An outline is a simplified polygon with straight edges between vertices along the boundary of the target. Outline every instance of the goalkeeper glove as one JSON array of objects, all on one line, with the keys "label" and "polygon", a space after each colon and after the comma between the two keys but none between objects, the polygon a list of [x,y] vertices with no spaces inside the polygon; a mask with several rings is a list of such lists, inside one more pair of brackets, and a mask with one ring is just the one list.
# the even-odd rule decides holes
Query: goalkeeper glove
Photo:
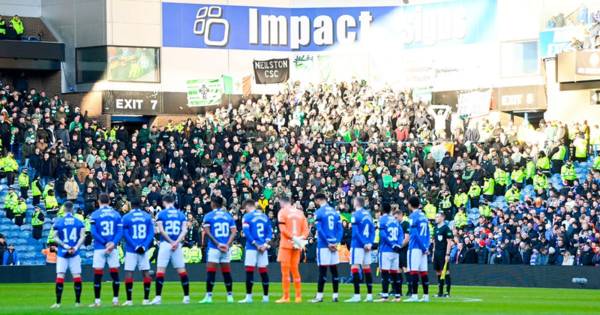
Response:
[{"label": "goalkeeper glove", "polygon": [[300,237],[296,236],[295,235],[292,239],[293,243],[293,247],[297,249],[304,249],[305,245],[306,245],[307,241]]},{"label": "goalkeeper glove", "polygon": [[144,254],[146,250],[145,249],[143,246],[138,246],[137,248],[136,246],[135,252],[139,254]]}]

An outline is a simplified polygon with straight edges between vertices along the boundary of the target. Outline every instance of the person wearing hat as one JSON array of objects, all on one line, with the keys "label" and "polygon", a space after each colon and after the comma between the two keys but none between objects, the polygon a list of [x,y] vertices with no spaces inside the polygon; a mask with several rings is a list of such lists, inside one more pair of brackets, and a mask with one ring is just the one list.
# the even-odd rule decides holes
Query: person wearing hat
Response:
[{"label": "person wearing hat", "polygon": [[28,195],[28,192],[30,184],[30,179],[28,173],[28,169],[24,168],[21,173],[18,177],[18,184],[20,189],[21,197],[27,199]]},{"label": "person wearing hat", "polygon": [[41,239],[42,238],[43,230],[43,226],[45,218],[45,216],[40,207],[36,206],[35,206],[31,221],[32,229],[32,237],[37,240]]},{"label": "person wearing hat", "polygon": [[19,227],[23,225],[27,209],[27,205],[25,199],[22,197],[20,197],[16,205],[13,210],[14,218],[14,223]]},{"label": "person wearing hat", "polygon": [[575,168],[575,167],[571,161],[567,161],[561,168],[560,170],[560,174],[563,181],[566,185],[566,186],[571,187],[573,186],[573,182],[577,179],[577,174]]},{"label": "person wearing hat", "polygon": [[46,211],[48,216],[52,218],[55,216],[58,210],[59,206],[58,202],[55,196],[54,191],[55,190],[51,189],[49,190],[48,190],[46,195],[44,199],[44,203]]},{"label": "person wearing hat", "polygon": [[42,195],[42,188],[38,178],[37,175],[31,183],[32,201],[32,205],[36,206],[40,204],[40,199]]},{"label": "person wearing hat", "polygon": [[0,164],[2,166],[2,170],[7,179],[7,184],[8,186],[12,186],[14,184],[15,174],[18,170],[19,166],[12,153],[13,152],[9,152],[6,156],[1,159]]},{"label": "person wearing hat", "polygon": [[18,203],[18,198],[19,198],[17,194],[12,187],[9,187],[9,191],[5,198],[4,203],[4,210],[6,213],[6,217],[11,220],[15,217],[13,211],[14,209]]}]

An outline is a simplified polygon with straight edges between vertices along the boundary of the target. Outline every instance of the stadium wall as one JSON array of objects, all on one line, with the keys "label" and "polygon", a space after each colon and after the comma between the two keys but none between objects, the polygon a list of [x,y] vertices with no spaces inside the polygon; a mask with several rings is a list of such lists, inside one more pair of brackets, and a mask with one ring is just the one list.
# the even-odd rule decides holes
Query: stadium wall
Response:
[{"label": "stadium wall", "polygon": [[[452,283],[457,285],[480,286],[531,287],[560,288],[573,288],[600,289],[600,268],[586,267],[542,266],[504,265],[451,265]],[[13,267],[3,266],[0,270],[0,283],[24,283],[55,282],[55,266],[17,266]],[[301,264],[301,272],[304,282],[316,282],[318,275],[318,267],[314,264]],[[191,281],[205,281],[205,264],[193,264],[187,266]],[[233,263],[232,267],[233,277],[236,281],[242,281],[245,277],[244,266],[240,263]],[[271,280],[278,283],[281,279],[278,265],[270,265],[270,272]],[[88,281],[93,278],[91,266],[85,266],[83,272],[83,280]],[[167,281],[179,281],[178,275],[172,268],[167,271]],[[348,264],[342,264],[341,276],[347,278],[351,276]],[[573,283],[573,278],[588,279],[586,284]],[[436,277],[434,272],[430,270],[430,279],[435,282]],[[139,277],[138,272],[135,277]]]}]

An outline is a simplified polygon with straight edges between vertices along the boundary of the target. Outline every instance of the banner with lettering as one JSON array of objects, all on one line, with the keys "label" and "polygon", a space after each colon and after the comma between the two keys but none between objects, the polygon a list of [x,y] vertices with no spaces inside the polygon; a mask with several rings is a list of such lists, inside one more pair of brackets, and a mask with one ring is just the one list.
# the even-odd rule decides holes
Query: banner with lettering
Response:
[{"label": "banner with lettering", "polygon": [[255,76],[255,80],[257,84],[273,84],[282,83],[286,82],[289,78],[290,73],[290,69],[289,65],[290,61],[288,58],[283,58],[281,59],[259,60],[254,60],[253,63],[254,72]]}]

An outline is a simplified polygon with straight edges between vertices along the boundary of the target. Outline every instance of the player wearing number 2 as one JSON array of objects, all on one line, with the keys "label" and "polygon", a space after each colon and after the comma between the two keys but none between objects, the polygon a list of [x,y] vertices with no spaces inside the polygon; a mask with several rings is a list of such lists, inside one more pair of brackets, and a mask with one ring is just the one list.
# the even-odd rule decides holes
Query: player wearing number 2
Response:
[{"label": "player wearing number 2", "polygon": [[[409,208],[411,212],[410,219],[411,223],[410,228],[410,233],[408,259],[408,266],[411,288],[411,297],[404,302],[429,302],[428,288],[429,284],[427,269],[428,271],[428,259],[430,240],[430,233],[428,220],[420,208],[420,203],[418,197],[413,196],[409,198]],[[421,300],[418,299],[418,290],[419,276],[423,286],[423,296]]]},{"label": "player wearing number 2", "polygon": [[168,195],[163,198],[163,203],[164,209],[160,211],[156,218],[158,231],[160,235],[160,241],[157,259],[157,267],[155,289],[156,295],[151,304],[158,305],[162,303],[162,297],[161,297],[164,280],[164,275],[169,261],[179,274],[184,296],[182,302],[189,305],[189,279],[186,271],[182,247],[181,243],[187,233],[186,217],[184,213],[174,207],[174,196]]},{"label": "player wearing number 2", "polygon": [[94,268],[94,289],[95,301],[89,307],[99,307],[101,303],[100,294],[104,265],[108,265],[112,280],[113,296],[113,305],[118,305],[119,285],[120,287],[119,276],[119,261],[118,252],[116,248],[122,237],[122,223],[120,214],[110,206],[110,199],[108,195],[104,193],[99,195],[99,208],[92,213],[90,221],[90,228],[94,241],[93,270]]},{"label": "player wearing number 2", "polygon": [[148,249],[154,237],[154,226],[152,218],[149,213],[140,209],[140,200],[136,198],[131,203],[133,210],[123,216],[123,233],[125,241],[125,261],[124,266],[125,274],[125,281],[127,300],[123,305],[128,306],[133,305],[132,299],[133,281],[133,273],[137,267],[143,273],[143,282],[144,294],[143,305],[149,305],[149,296],[151,281],[152,280],[149,273],[150,267]]},{"label": "player wearing number 2", "polygon": [[202,304],[212,303],[212,294],[216,275],[217,265],[220,264],[223,277],[227,293],[227,303],[233,303],[232,285],[233,286],[230,264],[231,257],[229,250],[237,232],[236,226],[232,216],[228,213],[224,207],[224,199],[218,195],[211,198],[211,207],[213,210],[205,216],[203,224],[204,234],[208,238],[206,295],[200,302]]},{"label": "player wearing number 2", "polygon": [[82,289],[81,274],[81,259],[77,251],[83,243],[85,238],[85,231],[84,224],[78,219],[73,216],[73,204],[67,201],[64,206],[65,212],[65,216],[61,218],[57,218],[53,227],[54,239],[58,245],[58,251],[56,269],[57,276],[56,279],[56,303],[50,308],[60,308],[62,295],[64,284],[64,279],[67,269],[71,272],[74,284],[76,307],[79,307]]},{"label": "player wearing number 2", "polygon": [[323,302],[323,292],[327,277],[327,269],[330,269],[332,277],[333,294],[332,298],[333,302],[338,302],[339,276],[338,270],[339,258],[337,248],[343,236],[343,229],[339,213],[327,203],[327,197],[322,193],[317,193],[314,200],[319,207],[315,213],[315,223],[317,231],[317,262],[319,269],[319,274],[317,292],[316,296],[311,302],[316,303]]},{"label": "player wearing number 2", "polygon": [[269,302],[269,279],[267,271],[268,261],[268,250],[270,247],[269,243],[272,238],[272,226],[268,216],[256,208],[256,202],[253,200],[246,200],[243,206],[246,213],[242,219],[244,235],[246,239],[245,267],[246,273],[246,298],[239,303],[250,303],[253,301],[252,294],[252,289],[254,278],[254,271],[257,266],[262,281],[263,289],[263,302]]}]

